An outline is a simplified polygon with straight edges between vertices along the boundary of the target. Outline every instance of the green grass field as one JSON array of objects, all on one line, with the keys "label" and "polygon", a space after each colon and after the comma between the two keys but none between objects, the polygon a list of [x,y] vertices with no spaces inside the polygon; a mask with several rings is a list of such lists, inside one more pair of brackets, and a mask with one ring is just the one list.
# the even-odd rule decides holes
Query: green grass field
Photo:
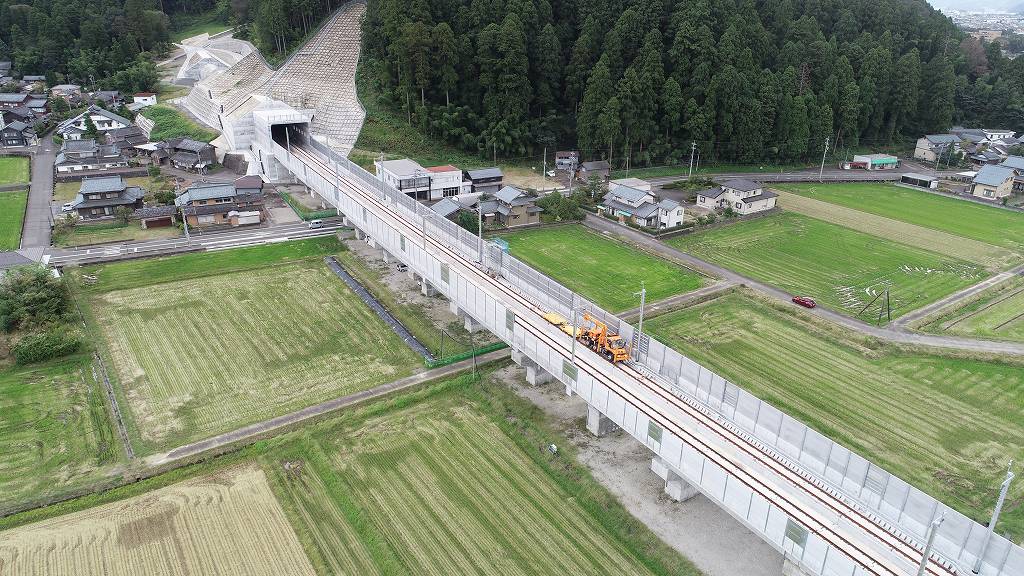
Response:
[{"label": "green grass field", "polygon": [[204,142],[208,142],[219,136],[217,132],[200,125],[189,118],[184,113],[169,105],[160,104],[143,109],[141,114],[156,123],[150,137],[154,141],[160,141],[180,137],[185,137]]},{"label": "green grass field", "polygon": [[778,188],[804,196],[941,231],[1018,251],[1024,251],[1024,218],[1021,214],[998,208],[889,184],[875,183],[842,183],[838,184],[780,184]]},{"label": "green grass field", "polygon": [[[987,520],[1009,457],[1019,461],[1024,455],[1024,366],[991,361],[892,351],[830,324],[816,323],[780,304],[778,309],[740,293],[651,319],[645,325],[651,334],[733,382],[914,484],[975,519]],[[1018,538],[1024,535],[1024,506],[1005,510],[999,531],[1008,531]],[[1011,500],[1019,503],[1024,496],[1024,484],[1015,484]]]},{"label": "green grass field", "polygon": [[216,10],[211,11],[193,16],[177,15],[172,23],[171,42],[180,42],[185,39],[204,33],[212,35],[230,29],[229,25],[218,21]]},{"label": "green grass field", "polygon": [[661,258],[649,255],[615,240],[607,239],[576,224],[508,233],[500,236],[509,242],[511,254],[613,313],[640,306],[639,297],[632,295],[640,290],[641,281],[645,282],[648,303],[700,288],[702,280],[698,274]]},{"label": "green grass field", "polygon": [[[899,316],[985,278],[988,274],[978,265],[876,237],[795,213],[784,213],[741,222],[721,228],[667,240],[669,244],[679,249],[795,294],[811,296],[822,304],[851,315],[858,313],[875,295],[889,287],[893,318]],[[878,306],[866,312],[877,317]]]},{"label": "green grass field", "polygon": [[410,374],[420,359],[317,258],[306,262],[217,275],[105,293],[93,299],[92,305],[140,438],[146,447],[170,448],[333,398],[389,382]]},{"label": "green grass field", "polygon": [[23,183],[27,184],[30,180],[29,167],[29,158],[21,156],[0,156],[0,185],[17,184]]},{"label": "green grass field", "polygon": [[27,203],[28,191],[18,191],[16,192],[0,192],[0,251],[17,250],[20,246],[23,222]]},{"label": "green grass field", "polygon": [[8,506],[56,496],[102,478],[111,471],[112,466],[122,458],[123,450],[112,431],[100,385],[94,378],[89,355],[78,355],[50,363],[28,367],[0,368],[0,513]]},{"label": "green grass field", "polygon": [[964,305],[927,321],[920,329],[925,332],[1016,341],[1024,341],[1024,280],[1018,278],[1000,284],[967,301]]},{"label": "green grass field", "polygon": [[133,221],[127,224],[115,223],[108,223],[96,225],[82,224],[78,225],[68,233],[54,236],[52,242],[57,247],[81,246],[108,243],[151,240],[180,237],[183,233],[176,227],[162,227],[143,229],[138,222]]},{"label": "green grass field", "polygon": [[83,286],[86,292],[104,292],[138,287],[223,273],[246,270],[337,254],[346,249],[334,235],[325,237],[213,252],[204,252],[150,259],[142,259],[87,267],[81,272],[96,277],[95,283]]}]

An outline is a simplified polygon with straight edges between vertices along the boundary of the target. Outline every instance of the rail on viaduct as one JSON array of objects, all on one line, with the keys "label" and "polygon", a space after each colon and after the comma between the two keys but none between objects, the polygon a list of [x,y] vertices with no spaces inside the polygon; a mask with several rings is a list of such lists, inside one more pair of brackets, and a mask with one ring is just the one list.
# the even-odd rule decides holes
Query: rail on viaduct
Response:
[{"label": "rail on viaduct", "polygon": [[[254,148],[264,174],[273,179],[296,178],[338,210],[361,237],[384,251],[385,257],[405,263],[426,293],[442,293],[472,329],[485,328],[509,344],[532,384],[556,380],[588,403],[588,427],[597,435],[618,427],[652,450],[652,471],[665,479],[667,492],[678,500],[702,493],[784,554],[791,570],[816,575],[844,576],[917,574],[929,528],[935,519],[942,517],[925,573],[936,576],[970,574],[977,565],[984,576],[1019,576],[1024,574],[1024,550],[913,487],[887,471],[821,435],[663,344],[634,331],[633,327],[504,252],[446,220],[307,135],[308,114],[275,112],[256,117]],[[556,312],[569,319],[574,309],[589,311],[632,340],[638,359],[614,366],[541,318],[544,313]]]}]

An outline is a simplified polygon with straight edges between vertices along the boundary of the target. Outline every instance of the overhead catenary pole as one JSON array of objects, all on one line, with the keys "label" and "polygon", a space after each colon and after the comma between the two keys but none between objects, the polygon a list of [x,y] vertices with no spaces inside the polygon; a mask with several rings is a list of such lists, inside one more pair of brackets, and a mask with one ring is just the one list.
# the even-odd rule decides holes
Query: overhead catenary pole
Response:
[{"label": "overhead catenary pole", "polygon": [[[638,331],[638,336],[636,340],[639,345],[640,339],[643,335],[643,325],[645,304],[646,290],[644,281],[641,281],[641,290],[633,295],[636,296],[640,296],[641,301],[640,308],[640,312],[637,333]],[[639,354],[639,346],[637,346],[637,351],[636,360],[640,361]]]},{"label": "overhead catenary pole", "polygon": [[546,161],[547,160],[546,155],[546,151],[547,149],[545,145],[543,153],[542,176],[542,181],[546,184],[547,173],[546,166],[547,166]]},{"label": "overhead catenary pole", "polygon": [[1011,460],[1008,466],[1006,477],[1001,486],[999,497],[983,541],[983,545],[972,569],[973,574],[979,574],[982,562],[986,553],[997,522],[1006,498],[1010,484],[1015,476],[1012,471],[1012,467],[1013,461]]},{"label": "overhead catenary pole", "polygon": [[482,209],[482,197],[477,199],[478,207],[478,262],[483,265],[483,249],[484,245],[482,235],[483,226]]},{"label": "overhead catenary pole", "polygon": [[945,518],[945,512],[943,515],[933,521],[929,529],[926,546],[924,550],[917,574],[917,576],[925,576],[935,538],[938,530]]},{"label": "overhead catenary pole", "polygon": [[819,172],[819,182],[823,182],[823,171],[827,154],[829,147],[830,141],[830,137],[826,136],[824,143],[824,149],[822,158],[821,165]]}]

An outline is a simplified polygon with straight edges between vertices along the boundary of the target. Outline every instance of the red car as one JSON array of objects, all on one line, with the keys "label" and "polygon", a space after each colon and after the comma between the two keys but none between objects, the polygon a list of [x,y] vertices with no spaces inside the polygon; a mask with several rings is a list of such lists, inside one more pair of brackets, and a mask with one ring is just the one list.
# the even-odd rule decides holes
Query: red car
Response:
[{"label": "red car", "polygon": [[816,302],[812,299],[808,297],[802,296],[794,296],[791,301],[795,303],[806,308],[816,308]]}]

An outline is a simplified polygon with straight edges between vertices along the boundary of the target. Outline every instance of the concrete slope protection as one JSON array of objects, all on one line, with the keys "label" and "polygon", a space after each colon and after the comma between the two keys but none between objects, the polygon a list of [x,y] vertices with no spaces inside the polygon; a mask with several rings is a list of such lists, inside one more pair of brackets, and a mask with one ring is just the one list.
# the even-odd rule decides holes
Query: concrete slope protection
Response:
[{"label": "concrete slope protection", "polygon": [[[642,364],[612,365],[567,342],[568,337],[540,318],[545,309],[566,313],[568,291],[548,293],[554,283],[532,270],[531,283],[514,279],[490,249],[481,255],[475,238],[469,238],[445,221],[425,215],[418,204],[398,192],[381,187],[376,179],[342,157],[320,158],[322,152],[293,143],[291,152],[278,145],[272,150],[280,163],[340,209],[352,224],[366,233],[486,327],[524,353],[523,359],[544,368],[666,459],[673,468],[720,504],[733,508],[745,523],[777,546],[792,553],[793,537],[800,541],[801,563],[814,573],[904,574],[920,562],[925,527],[913,524],[917,514],[896,518],[877,500],[871,503],[850,494],[779,452],[739,426],[726,421],[705,404],[681,392],[677,394],[656,370]],[[956,542],[960,530],[975,528],[963,516],[940,536],[939,555],[932,557],[927,574],[956,574],[955,558],[968,563],[979,545],[972,540],[969,550]],[[1005,547],[984,556],[994,575],[1024,561],[1024,553],[1015,547],[1007,557]],[[914,490],[894,480],[906,496]],[[702,474],[691,467],[694,462],[711,473]],[[892,476],[870,465],[887,479]],[[633,333],[620,324],[620,332]]]}]

